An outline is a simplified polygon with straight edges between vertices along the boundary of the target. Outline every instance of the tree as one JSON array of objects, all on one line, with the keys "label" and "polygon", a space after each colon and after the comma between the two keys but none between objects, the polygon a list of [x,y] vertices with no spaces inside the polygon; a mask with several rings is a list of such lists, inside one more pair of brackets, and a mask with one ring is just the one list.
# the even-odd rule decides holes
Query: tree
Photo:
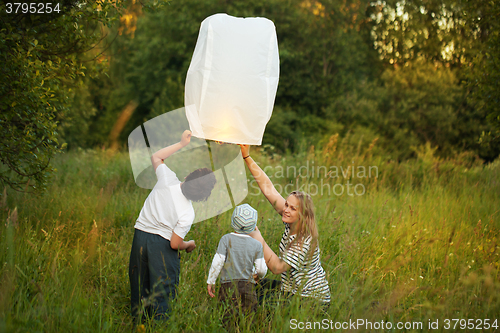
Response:
[{"label": "tree", "polygon": [[484,113],[491,127],[483,131],[480,141],[485,151],[484,153],[490,160],[496,158],[500,151],[500,20],[500,3],[497,1],[478,0],[466,2],[467,17],[467,26],[471,34],[479,41],[474,57],[467,68],[467,86],[470,90],[470,100],[475,104],[477,109]]},{"label": "tree", "polygon": [[[472,150],[485,159],[498,155],[499,148],[483,149],[477,143],[482,132],[492,132],[484,116],[496,106],[495,74],[499,73],[494,64],[494,30],[487,28],[485,14],[491,2],[484,0],[475,5],[465,0],[423,0],[409,1],[395,0],[364,2],[359,0],[266,0],[244,1],[186,0],[173,2],[160,10],[142,15],[131,1],[126,15],[133,24],[132,29],[121,29],[122,33],[112,47],[110,76],[91,79],[81,93],[89,98],[78,98],[83,121],[67,137],[69,143],[93,146],[106,144],[110,132],[123,109],[133,100],[139,104],[121,134],[121,142],[126,142],[127,134],[148,119],[183,106],[184,81],[195,45],[201,21],[210,15],[221,12],[240,17],[258,16],[270,18],[276,25],[280,56],[280,78],[273,115],[266,129],[263,142],[274,145],[278,151],[293,150],[302,139],[313,144],[326,135],[360,128],[367,133],[376,133],[398,159],[414,156],[410,147],[429,143],[439,147],[438,154],[448,157],[464,150]],[[491,59],[491,67],[479,70],[484,62],[477,57],[478,65],[469,66],[480,49],[483,59]],[[474,68],[476,86],[464,84],[468,67]],[[488,101],[489,109],[480,107],[482,101]],[[81,136],[82,128],[88,128],[89,135]],[[490,40],[489,49],[485,48],[485,40]],[[472,11],[474,20],[467,24]]]},{"label": "tree", "polygon": [[[138,106],[122,134],[122,142],[126,141],[126,135],[137,126],[157,115],[183,106],[184,82],[201,22],[210,15],[223,12],[240,17],[258,16],[268,18],[274,22],[277,30],[280,58],[280,81],[275,102],[275,110],[266,131],[263,142],[272,144],[280,150],[293,147],[302,136],[314,141],[320,136],[332,131],[335,126],[326,116],[324,110],[336,98],[351,90],[376,72],[378,62],[377,55],[371,46],[369,21],[366,17],[362,1],[355,1],[349,4],[342,0],[314,1],[290,0],[227,1],[187,0],[182,2],[173,2],[161,10],[139,17],[134,35],[124,33],[113,46],[111,65],[111,88],[99,89],[93,99],[99,103],[94,105],[99,111],[91,119],[89,129],[95,139],[90,145],[104,144],[108,134],[122,109],[133,99],[138,102]],[[107,77],[95,83],[106,86]],[[320,133],[313,137],[310,133]]]},{"label": "tree", "polygon": [[[487,161],[494,159],[500,152],[500,142],[494,128],[499,128],[499,80],[500,58],[498,32],[499,3],[494,1],[417,0],[413,1],[389,0],[372,2],[369,8],[370,16],[375,22],[372,32],[375,48],[387,67],[384,81],[387,88],[387,78],[392,77],[398,82],[401,77],[411,83],[416,83],[409,78],[425,62],[431,67],[436,67],[435,75],[430,71],[423,71],[436,78],[426,78],[430,85],[418,85],[402,88],[398,98],[401,102],[400,111],[411,109],[415,99],[411,96],[416,92],[442,104],[431,102],[420,103],[420,107],[425,107],[422,120],[412,124],[415,136],[410,133],[401,139],[417,137],[422,145],[426,140],[439,147],[438,153],[448,156],[459,151],[471,150]],[[410,116],[393,130],[406,128],[416,118]],[[483,140],[486,144],[481,147],[478,143],[483,132]],[[444,75],[445,80],[440,84],[437,74]],[[430,120],[436,121],[436,125],[431,125]],[[433,129],[433,135],[426,130]],[[398,104],[392,103],[391,108]]]},{"label": "tree", "polygon": [[392,64],[399,64],[418,59],[449,64],[455,67],[461,66],[467,63],[473,54],[477,43],[474,37],[465,27],[464,1],[448,0],[417,0],[411,1],[390,0],[372,2],[369,8],[370,15],[375,23],[373,30],[374,47],[385,61]]},{"label": "tree", "polygon": [[[42,14],[23,12],[24,7],[7,9],[5,1],[0,6],[0,64],[0,125],[2,132],[0,139],[0,183],[16,190],[31,190],[43,189],[53,168],[49,165],[51,158],[64,147],[58,143],[57,123],[69,112],[69,98],[79,78],[91,70],[84,66],[82,55],[94,48],[102,40],[104,33],[103,27],[110,24],[118,15],[117,2],[106,1],[88,1],[64,0],[52,3],[51,12]],[[33,1],[37,10],[41,8],[38,3]],[[49,12],[48,7],[43,7],[43,11]]]}]

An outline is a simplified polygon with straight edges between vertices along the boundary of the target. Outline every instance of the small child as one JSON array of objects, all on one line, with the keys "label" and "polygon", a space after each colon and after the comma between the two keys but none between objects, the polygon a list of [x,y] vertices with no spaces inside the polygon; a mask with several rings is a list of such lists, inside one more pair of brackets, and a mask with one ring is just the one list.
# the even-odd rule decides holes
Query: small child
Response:
[{"label": "small child", "polygon": [[[235,232],[224,235],[220,241],[210,269],[207,281],[207,288],[210,296],[214,298],[214,285],[219,274],[222,270],[221,279],[221,287],[219,291],[218,298],[221,302],[228,301],[232,306],[229,308],[234,309],[241,307],[243,311],[255,311],[258,303],[255,288],[254,272],[261,278],[267,273],[267,267],[265,263],[262,244],[248,235],[251,232],[255,230],[258,217],[257,211],[247,204],[244,204],[236,207],[232,215],[231,225]],[[230,318],[225,317],[225,321]]]}]

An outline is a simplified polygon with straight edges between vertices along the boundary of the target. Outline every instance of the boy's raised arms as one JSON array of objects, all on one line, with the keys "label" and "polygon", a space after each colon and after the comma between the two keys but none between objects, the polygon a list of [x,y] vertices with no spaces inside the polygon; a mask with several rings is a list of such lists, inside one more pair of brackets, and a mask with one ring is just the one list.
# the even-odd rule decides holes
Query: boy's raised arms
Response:
[{"label": "boy's raised arms", "polygon": [[186,146],[190,143],[191,136],[192,134],[190,130],[185,130],[181,137],[181,141],[167,147],[163,148],[156,152],[151,156],[151,160],[155,173],[157,168],[163,161],[163,160],[167,158],[177,151]]}]

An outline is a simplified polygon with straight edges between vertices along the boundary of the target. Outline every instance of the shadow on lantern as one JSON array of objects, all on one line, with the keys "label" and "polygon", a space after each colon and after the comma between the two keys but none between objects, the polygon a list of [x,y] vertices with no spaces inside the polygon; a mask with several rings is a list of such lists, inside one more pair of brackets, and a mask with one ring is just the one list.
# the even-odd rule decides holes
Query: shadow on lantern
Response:
[{"label": "shadow on lantern", "polygon": [[[165,164],[176,174],[180,182],[191,172],[199,168],[208,168],[214,171],[217,182],[208,199],[203,202],[193,202],[193,206],[196,216],[194,222],[200,222],[220,214],[233,208],[244,200],[248,193],[246,173],[244,163],[241,157],[239,145],[230,144],[222,144],[193,136],[189,145],[181,149],[165,160]],[[128,139],[129,154],[135,181],[140,188],[152,189],[155,185],[157,180],[150,158],[153,153],[165,147],[179,142],[183,131],[190,128],[184,107],[158,116],[146,122],[132,131]]]}]

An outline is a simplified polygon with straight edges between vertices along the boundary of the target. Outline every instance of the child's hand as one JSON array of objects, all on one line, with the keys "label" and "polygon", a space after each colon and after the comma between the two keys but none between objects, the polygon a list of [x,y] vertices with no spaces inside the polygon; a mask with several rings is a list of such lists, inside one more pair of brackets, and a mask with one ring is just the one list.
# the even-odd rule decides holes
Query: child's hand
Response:
[{"label": "child's hand", "polygon": [[191,137],[192,135],[191,131],[187,130],[185,130],[182,135],[181,138],[181,142],[182,146],[187,146],[190,142]]},{"label": "child's hand", "polygon": [[215,292],[215,288],[214,285],[212,285],[208,284],[207,287],[208,292],[211,298],[212,296],[212,298],[215,297],[214,290]]},{"label": "child's hand", "polygon": [[185,249],[187,253],[189,253],[193,251],[196,247],[195,241],[193,240],[189,240],[191,241],[186,242],[188,245],[186,249]]}]

